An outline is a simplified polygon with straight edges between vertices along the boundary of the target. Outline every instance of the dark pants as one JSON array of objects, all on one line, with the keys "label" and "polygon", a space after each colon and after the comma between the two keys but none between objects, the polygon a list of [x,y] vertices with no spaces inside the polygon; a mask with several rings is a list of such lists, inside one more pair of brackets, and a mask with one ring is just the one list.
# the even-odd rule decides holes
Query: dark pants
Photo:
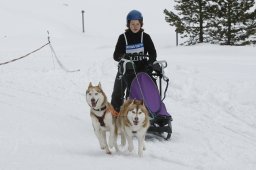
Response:
[{"label": "dark pants", "polygon": [[133,73],[126,74],[120,79],[121,74],[119,73],[117,73],[114,84],[114,88],[113,89],[111,103],[115,110],[119,112],[120,110],[121,105],[122,105],[125,97],[126,99],[129,95],[131,83],[135,76],[135,74]]},{"label": "dark pants", "polygon": [[123,78],[120,79],[121,74],[118,72],[115,79],[114,86],[113,90],[112,95],[111,103],[115,110],[118,112],[120,111],[120,108],[123,102],[125,92],[126,88],[125,82],[124,82]]},{"label": "dark pants", "polygon": [[[121,105],[123,104],[124,98],[126,98],[129,96],[130,88],[133,78],[134,80],[135,75],[134,71],[131,66],[130,68],[130,69],[126,70],[126,72],[124,76],[118,71],[115,79],[114,86],[113,90],[112,95],[111,103],[114,108],[118,113],[120,110]],[[145,63],[141,67],[137,67],[136,71],[137,73],[142,71],[147,72],[150,76],[152,72],[150,69],[150,71],[146,70]],[[121,80],[120,77],[120,76],[122,76]],[[125,93],[126,90],[126,95]]]}]

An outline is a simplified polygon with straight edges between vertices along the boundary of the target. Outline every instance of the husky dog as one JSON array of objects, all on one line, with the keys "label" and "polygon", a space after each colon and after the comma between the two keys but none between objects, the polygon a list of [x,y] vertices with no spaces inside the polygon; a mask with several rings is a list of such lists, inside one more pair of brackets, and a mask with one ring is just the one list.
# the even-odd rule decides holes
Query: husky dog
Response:
[{"label": "husky dog", "polygon": [[[86,100],[91,109],[90,110],[90,114],[95,135],[97,136],[101,149],[105,150],[107,154],[111,154],[111,152],[109,148],[115,147],[116,151],[118,151],[117,145],[115,139],[115,118],[113,114],[112,113],[114,110],[112,106],[107,100],[107,98],[101,87],[101,86],[100,82],[97,86],[93,86],[91,82],[86,91]],[[106,137],[106,132],[109,131],[109,133],[110,131],[108,143]]]},{"label": "husky dog", "polygon": [[129,99],[125,101],[121,107],[119,116],[117,118],[116,126],[125,136],[128,142],[128,149],[130,152],[133,151],[134,147],[133,142],[133,137],[137,137],[138,141],[138,154],[141,158],[143,155],[143,150],[145,150],[145,145],[144,140],[145,142],[145,136],[150,124],[149,121],[148,111],[145,106],[143,102],[144,101],[136,100],[131,100]]}]

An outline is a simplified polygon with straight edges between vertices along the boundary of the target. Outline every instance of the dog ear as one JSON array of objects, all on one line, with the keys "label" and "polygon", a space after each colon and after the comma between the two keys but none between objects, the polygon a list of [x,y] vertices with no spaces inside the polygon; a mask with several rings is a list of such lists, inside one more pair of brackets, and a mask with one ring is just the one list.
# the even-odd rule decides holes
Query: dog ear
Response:
[{"label": "dog ear", "polygon": [[90,82],[88,87],[92,87],[92,83]]},{"label": "dog ear", "polygon": [[135,100],[133,99],[131,104],[134,104],[135,102]]},{"label": "dog ear", "polygon": [[128,105],[130,106],[134,104],[135,100],[133,99],[134,100],[128,99],[132,102]]},{"label": "dog ear", "polygon": [[98,86],[101,90],[101,83],[99,81]]},{"label": "dog ear", "polygon": [[141,101],[141,105],[143,105],[145,107],[144,101],[142,99]]}]

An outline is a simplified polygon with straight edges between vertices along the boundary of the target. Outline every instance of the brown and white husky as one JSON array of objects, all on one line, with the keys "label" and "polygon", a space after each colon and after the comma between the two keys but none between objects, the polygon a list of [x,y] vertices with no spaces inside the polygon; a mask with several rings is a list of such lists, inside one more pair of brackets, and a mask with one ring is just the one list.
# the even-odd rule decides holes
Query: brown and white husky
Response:
[{"label": "brown and white husky", "polygon": [[131,100],[129,99],[125,101],[121,107],[119,116],[117,117],[116,126],[117,126],[116,133],[117,136],[117,130],[120,130],[125,136],[128,142],[128,149],[130,152],[133,151],[134,147],[133,142],[133,137],[137,137],[138,143],[138,154],[141,158],[143,155],[143,150],[145,150],[145,136],[150,124],[149,120],[148,111],[145,106],[143,102],[144,101],[136,100]]},{"label": "brown and white husky", "polygon": [[[101,86],[100,82],[97,86],[93,86],[91,82],[86,91],[86,100],[88,104],[90,107],[90,114],[94,131],[94,132],[98,139],[101,149],[106,150],[104,151],[108,154],[112,154],[109,148],[115,147],[116,151],[118,151],[118,149],[115,138],[115,116],[112,114],[114,110],[112,106],[107,100],[107,98],[101,87]],[[109,131],[109,139],[107,142],[106,136],[106,132]]]}]

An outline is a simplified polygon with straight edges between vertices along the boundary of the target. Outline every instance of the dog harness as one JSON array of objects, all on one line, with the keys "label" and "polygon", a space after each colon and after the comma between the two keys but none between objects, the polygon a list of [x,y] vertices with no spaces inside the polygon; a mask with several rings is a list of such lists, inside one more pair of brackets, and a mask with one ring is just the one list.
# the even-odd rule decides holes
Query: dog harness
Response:
[{"label": "dog harness", "polygon": [[117,112],[112,108],[111,107],[107,108],[107,106],[105,106],[99,109],[92,109],[96,111],[101,111],[105,110],[102,116],[98,116],[94,114],[95,116],[98,120],[100,124],[100,126],[106,127],[105,126],[104,120],[106,112],[109,112],[107,111],[111,112],[111,114],[115,117],[116,117],[120,114]]},{"label": "dog harness", "polygon": [[101,117],[99,117],[95,115],[98,120],[100,124],[100,126],[104,126],[103,127],[105,126],[104,119],[106,112],[105,110],[103,114]]},{"label": "dog harness", "polygon": [[95,116],[98,120],[100,124],[100,126],[104,126],[103,127],[105,126],[104,119],[105,115],[107,110],[105,109],[108,107],[105,106],[99,109],[94,109],[93,107],[93,110],[97,111],[101,111],[105,110],[102,116],[98,116],[94,114]]}]

